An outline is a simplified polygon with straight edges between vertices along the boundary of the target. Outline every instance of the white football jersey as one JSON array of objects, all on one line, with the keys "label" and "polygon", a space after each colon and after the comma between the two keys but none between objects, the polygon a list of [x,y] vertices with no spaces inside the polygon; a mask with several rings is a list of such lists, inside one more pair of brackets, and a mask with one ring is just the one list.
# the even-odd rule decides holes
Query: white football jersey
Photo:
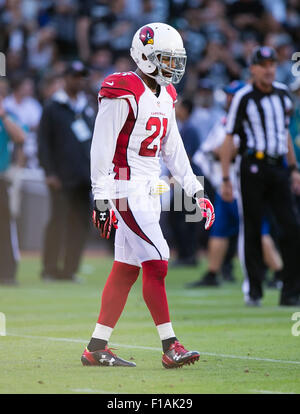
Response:
[{"label": "white football jersey", "polygon": [[172,175],[182,185],[189,197],[203,188],[193,173],[178,130],[175,115],[174,105],[176,101],[176,89],[171,85],[161,88],[158,98],[135,72],[125,72],[110,75],[103,82],[99,94],[99,111],[96,119],[91,151],[91,176],[94,199],[125,197],[129,191],[136,190],[137,186],[144,189],[154,180],[158,180],[161,172],[160,162],[161,155]]}]

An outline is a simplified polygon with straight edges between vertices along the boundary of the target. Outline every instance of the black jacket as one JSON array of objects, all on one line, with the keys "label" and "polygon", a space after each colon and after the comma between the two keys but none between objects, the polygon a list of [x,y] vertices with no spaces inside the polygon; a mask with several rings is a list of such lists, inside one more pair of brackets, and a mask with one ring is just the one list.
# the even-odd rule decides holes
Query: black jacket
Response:
[{"label": "black jacket", "polygon": [[[80,112],[74,110],[65,92],[60,90],[45,104],[38,131],[38,152],[40,163],[45,172],[46,176],[53,175],[57,175],[62,182],[63,187],[68,188],[73,188],[80,185],[90,185],[90,149],[96,112],[83,98]],[[71,127],[77,119],[82,119],[90,132],[89,138],[81,141],[76,136]]]}]

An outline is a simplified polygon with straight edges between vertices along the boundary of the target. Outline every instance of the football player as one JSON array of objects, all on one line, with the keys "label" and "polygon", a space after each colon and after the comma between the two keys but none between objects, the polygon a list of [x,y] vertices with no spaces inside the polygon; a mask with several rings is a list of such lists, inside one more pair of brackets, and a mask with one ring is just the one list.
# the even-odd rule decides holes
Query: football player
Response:
[{"label": "football player", "polygon": [[199,351],[187,351],[175,335],[170,318],[165,286],[165,279],[168,267],[169,249],[159,224],[160,214],[160,194],[166,190],[166,184],[160,180],[160,155],[171,173],[182,186],[188,196],[193,197],[197,206],[205,219],[205,228],[209,229],[214,221],[214,210],[210,200],[203,195],[203,187],[193,173],[176,125],[174,105],[176,101],[176,91],[173,85],[179,82],[184,74],[186,63],[186,54],[180,34],[168,24],[154,23],[142,27],[134,35],[130,52],[137,66],[136,72],[116,73],[109,76],[103,81],[99,94],[99,111],[96,119],[91,150],[91,177],[94,200],[93,220],[102,237],[109,238],[112,226],[117,228],[115,238],[115,256],[111,272],[103,289],[100,313],[90,341],[82,356],[81,360],[84,365],[135,366],[133,362],[124,360],[116,356],[107,345],[113,330],[124,308],[130,289],[137,279],[142,268],[143,288],[143,297],[157,328],[163,350],[162,363],[165,368],[175,368],[192,363],[199,359]]}]

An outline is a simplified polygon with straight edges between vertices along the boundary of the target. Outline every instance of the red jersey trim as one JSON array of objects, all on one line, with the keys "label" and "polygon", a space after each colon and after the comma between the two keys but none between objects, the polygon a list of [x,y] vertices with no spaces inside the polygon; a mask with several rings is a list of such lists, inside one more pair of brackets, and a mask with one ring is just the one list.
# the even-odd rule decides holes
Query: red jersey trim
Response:
[{"label": "red jersey trim", "polygon": [[113,171],[116,173],[114,179],[117,180],[130,180],[130,167],[128,163],[127,154],[128,146],[130,137],[136,122],[131,104],[130,105],[129,99],[126,99],[129,107],[129,112],[126,120],[121,131],[120,132],[117,141],[115,152],[113,159],[114,169]]},{"label": "red jersey trim", "polygon": [[174,106],[174,105],[177,101],[177,92],[175,88],[172,84],[170,84],[166,87],[166,91],[168,92],[171,97],[173,101],[173,108]]}]

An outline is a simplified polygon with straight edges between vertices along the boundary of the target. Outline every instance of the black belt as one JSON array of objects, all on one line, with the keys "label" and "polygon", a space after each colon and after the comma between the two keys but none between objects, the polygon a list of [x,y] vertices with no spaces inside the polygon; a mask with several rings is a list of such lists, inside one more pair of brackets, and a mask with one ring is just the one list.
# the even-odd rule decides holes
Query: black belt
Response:
[{"label": "black belt", "polygon": [[242,155],[246,158],[253,159],[253,160],[262,162],[271,165],[281,165],[283,164],[284,156],[282,155],[275,156],[271,156],[261,151],[254,151],[248,150]]}]

